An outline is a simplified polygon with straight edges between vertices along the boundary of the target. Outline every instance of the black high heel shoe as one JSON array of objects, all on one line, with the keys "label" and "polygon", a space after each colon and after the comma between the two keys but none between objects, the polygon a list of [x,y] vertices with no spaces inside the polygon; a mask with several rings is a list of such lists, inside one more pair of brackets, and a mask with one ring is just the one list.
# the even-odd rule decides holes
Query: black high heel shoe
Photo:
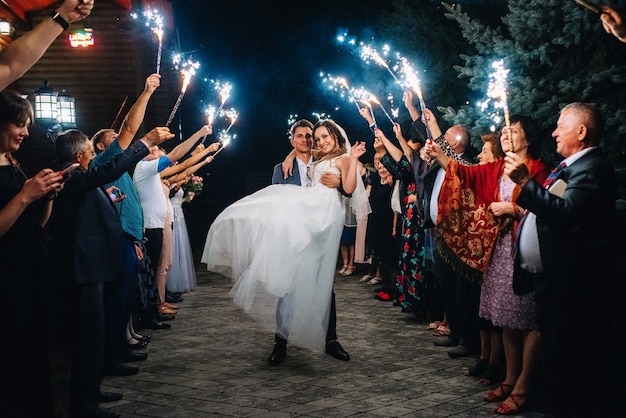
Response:
[{"label": "black high heel shoe", "polygon": [[135,340],[148,342],[151,340],[152,336],[149,334],[147,334],[143,335],[135,334],[131,337],[135,339]]},{"label": "black high heel shoe", "polygon": [[138,341],[138,342],[133,344],[131,343],[128,344],[128,347],[132,350],[136,350],[141,349],[147,346],[149,342],[145,341]]}]

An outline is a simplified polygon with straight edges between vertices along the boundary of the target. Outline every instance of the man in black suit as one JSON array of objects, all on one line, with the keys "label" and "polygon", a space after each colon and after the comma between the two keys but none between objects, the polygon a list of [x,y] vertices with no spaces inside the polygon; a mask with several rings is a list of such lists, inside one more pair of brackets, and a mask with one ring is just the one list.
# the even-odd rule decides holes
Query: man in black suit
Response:
[{"label": "man in black suit", "polygon": [[[304,118],[293,123],[289,132],[289,136],[295,158],[293,162],[291,173],[285,178],[282,162],[274,166],[272,184],[291,184],[306,187],[311,186],[311,180],[308,176],[307,169],[313,165],[311,150],[312,140],[313,124]],[[336,317],[335,294],[333,290],[332,295],[329,321],[326,338],[326,353],[342,361],[348,361],[350,357],[337,340],[336,329]],[[275,344],[273,350],[268,359],[269,366],[277,366],[282,362],[286,355],[288,332],[282,327],[282,318],[280,314],[280,298],[277,308],[277,331],[275,335]],[[330,188],[340,188],[340,180],[338,176],[331,173],[325,173],[320,182]]]},{"label": "man in black suit", "polygon": [[575,102],[563,107],[552,135],[555,139],[557,152],[564,157],[565,165],[552,181],[550,176],[543,186],[530,178],[526,167],[514,153],[507,153],[505,173],[522,188],[517,203],[529,211],[518,231],[519,239],[516,266],[534,275],[539,329],[542,337],[544,378],[541,393],[545,393],[547,408],[557,417],[619,416],[612,406],[616,382],[606,382],[607,371],[616,366],[607,360],[607,344],[601,339],[610,336],[611,310],[614,305],[611,280],[623,280],[625,276],[617,277],[612,268],[615,248],[613,238],[616,196],[616,183],[614,170],[599,146],[603,129],[602,117],[594,104]]},{"label": "man in black suit", "polygon": [[112,202],[124,197],[110,198],[110,191],[100,187],[116,179],[149,153],[149,146],[156,145],[174,137],[167,128],[155,128],[105,165],[90,169],[89,165],[95,154],[89,138],[78,130],[70,130],[63,133],[56,139],[56,148],[60,163],[65,167],[75,163],[80,165],[69,177],[55,202],[50,222],[54,254],[56,278],[56,289],[60,290],[55,298],[58,315],[62,356],[70,357],[71,373],[69,393],[71,417],[118,417],[114,412],[100,409],[97,402],[106,400],[100,391],[100,382],[103,370],[104,344],[104,317],[103,284],[116,277],[122,265],[122,229],[119,216]]}]

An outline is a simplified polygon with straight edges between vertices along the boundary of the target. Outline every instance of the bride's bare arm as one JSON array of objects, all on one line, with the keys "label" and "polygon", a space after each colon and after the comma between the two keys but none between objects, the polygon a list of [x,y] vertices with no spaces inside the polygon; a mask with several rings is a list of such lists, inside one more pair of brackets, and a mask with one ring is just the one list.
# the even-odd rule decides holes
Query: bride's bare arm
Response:
[{"label": "bride's bare arm", "polygon": [[341,172],[342,183],[344,191],[349,194],[353,193],[356,188],[357,182],[356,178],[357,174],[357,170],[360,170],[360,164],[359,157],[365,153],[365,142],[358,142],[353,146],[351,147],[350,156],[340,158],[337,162],[337,166]]}]

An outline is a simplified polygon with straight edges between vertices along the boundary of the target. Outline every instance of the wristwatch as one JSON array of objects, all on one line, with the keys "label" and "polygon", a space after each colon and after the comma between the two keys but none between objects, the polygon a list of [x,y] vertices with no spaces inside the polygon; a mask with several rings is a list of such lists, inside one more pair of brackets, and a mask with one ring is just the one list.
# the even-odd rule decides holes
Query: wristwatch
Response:
[{"label": "wristwatch", "polygon": [[60,25],[63,29],[64,30],[68,30],[70,26],[70,24],[62,17],[58,11],[51,11],[50,15],[54,21]]}]

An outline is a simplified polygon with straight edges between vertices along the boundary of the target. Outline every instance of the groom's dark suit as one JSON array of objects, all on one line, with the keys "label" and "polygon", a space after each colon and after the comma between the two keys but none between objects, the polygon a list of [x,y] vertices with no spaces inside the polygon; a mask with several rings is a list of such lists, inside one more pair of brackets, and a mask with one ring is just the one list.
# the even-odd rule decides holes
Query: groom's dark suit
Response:
[{"label": "groom's dark suit", "polygon": [[[616,367],[615,359],[607,358],[607,342],[612,332],[608,326],[613,320],[612,310],[615,301],[612,294],[612,280],[624,280],[624,276],[617,277],[612,267],[614,262],[614,245],[613,236],[615,216],[616,183],[614,170],[600,148],[594,148],[562,170],[557,178],[565,181],[567,185],[561,199],[533,180],[527,181],[516,202],[536,215],[536,222],[543,273],[535,278],[538,323],[542,336],[544,369],[546,373],[545,390],[553,411],[559,417],[613,416],[614,411],[601,411],[612,399],[606,399],[619,383],[606,381],[607,371]],[[622,325],[624,318],[618,318]]]}]

